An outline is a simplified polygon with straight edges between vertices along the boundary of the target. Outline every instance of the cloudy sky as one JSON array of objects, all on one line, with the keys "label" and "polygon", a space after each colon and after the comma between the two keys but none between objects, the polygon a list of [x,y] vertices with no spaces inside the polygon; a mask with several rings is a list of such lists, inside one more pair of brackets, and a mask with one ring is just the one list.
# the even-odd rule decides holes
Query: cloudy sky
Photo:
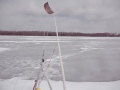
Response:
[{"label": "cloudy sky", "polygon": [[39,30],[55,31],[55,29],[53,15],[48,15],[44,10],[44,6],[43,8],[44,3],[48,1],[52,9],[55,13],[56,18],[59,32],[60,31],[68,31],[85,32],[89,33],[89,32],[93,33],[100,32],[113,32],[120,33],[120,0],[0,0],[0,30]]}]

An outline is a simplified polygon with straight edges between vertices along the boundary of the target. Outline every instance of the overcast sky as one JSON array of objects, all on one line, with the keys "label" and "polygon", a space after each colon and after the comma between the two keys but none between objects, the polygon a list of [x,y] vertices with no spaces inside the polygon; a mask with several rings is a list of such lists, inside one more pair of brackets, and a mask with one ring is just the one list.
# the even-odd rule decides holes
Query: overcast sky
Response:
[{"label": "overcast sky", "polygon": [[100,32],[115,32],[120,33],[120,0],[0,0],[0,30],[39,30],[55,31],[55,29],[53,15],[48,15],[44,10],[44,3],[48,1],[50,6],[55,13],[56,19],[57,19],[58,31],[68,31],[85,32],[89,33],[89,32],[93,33]]}]

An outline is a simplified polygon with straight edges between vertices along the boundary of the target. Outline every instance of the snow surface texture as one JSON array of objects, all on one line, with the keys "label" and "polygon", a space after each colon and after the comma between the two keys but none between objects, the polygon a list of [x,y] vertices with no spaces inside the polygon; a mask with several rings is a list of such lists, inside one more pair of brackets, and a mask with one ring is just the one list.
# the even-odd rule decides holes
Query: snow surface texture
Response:
[{"label": "snow surface texture", "polygon": [[[66,86],[67,90],[120,90],[120,81],[115,81],[111,82],[66,82]],[[34,81],[32,80],[21,80],[17,78],[12,78],[14,79],[4,80],[0,81],[0,90],[32,90],[32,89],[34,85]],[[51,85],[53,89],[54,90],[63,90],[62,81],[50,81]],[[41,85],[40,86],[41,90],[50,90],[46,81],[42,81]]]},{"label": "snow surface texture", "polygon": [[[62,52],[62,56],[64,64],[65,72],[67,83],[67,90],[120,90],[120,55],[119,57],[120,51],[120,38],[109,38],[105,37],[103,38],[75,37],[60,37]],[[42,54],[44,46],[45,45],[46,45],[45,54],[46,63],[47,62],[51,60],[49,58],[55,46],[56,38],[54,37],[45,38],[43,37],[28,37],[24,36],[18,37],[12,36],[1,36],[0,39],[0,47],[1,52],[0,53],[0,63],[0,90],[32,90],[37,73],[38,75],[39,64]],[[51,61],[52,64],[47,72],[48,77],[52,80],[57,80],[55,81],[51,81],[52,86],[54,90],[63,90],[62,88],[61,75],[59,63],[58,59],[58,50],[56,50]],[[41,90],[49,90],[48,86],[46,81],[42,81],[41,86]],[[43,43],[46,42],[46,44]],[[14,78],[17,77],[19,78]]]},{"label": "snow surface texture", "polygon": [[0,52],[6,51],[7,50],[11,50],[8,48],[0,47]]},{"label": "snow surface texture", "polygon": [[[114,37],[112,38],[106,37],[60,37],[60,43],[62,51],[62,57],[64,64],[66,79],[68,81],[78,82],[91,81],[101,82],[112,81],[120,80],[120,38],[116,38]],[[45,56],[46,62],[51,60],[49,59],[56,45],[56,37],[51,37],[31,36],[20,36],[22,37],[14,36],[0,36],[0,45],[2,52],[0,52],[0,78],[3,79],[8,79],[16,77],[23,77],[26,79],[31,79],[35,80],[38,72],[39,67],[39,63],[41,59],[43,50],[44,46],[45,48]],[[53,80],[61,80],[61,70],[59,64],[58,49],[56,49],[51,61],[51,65],[48,71],[48,77]]]}]

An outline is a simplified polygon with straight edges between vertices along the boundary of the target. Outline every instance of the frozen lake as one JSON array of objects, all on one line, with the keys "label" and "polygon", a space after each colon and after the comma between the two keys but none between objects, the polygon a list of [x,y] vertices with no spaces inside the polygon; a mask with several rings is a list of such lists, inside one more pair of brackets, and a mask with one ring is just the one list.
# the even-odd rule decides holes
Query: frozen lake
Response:
[{"label": "frozen lake", "polygon": [[[76,82],[83,81],[101,81],[101,82],[105,81],[109,81],[120,80],[120,38],[112,37],[64,37],[60,37],[60,43],[62,52],[62,56],[64,64],[66,79],[68,81],[78,81]],[[21,77],[27,79],[36,79],[36,78],[38,71],[39,64],[42,57],[43,49],[45,50],[45,61],[49,60],[51,54],[56,46],[56,37],[51,37],[31,36],[0,36],[0,79],[9,79],[15,77]],[[51,66],[48,70],[47,72],[49,76],[50,79],[55,80],[61,80],[61,73],[58,59],[58,48],[56,48],[55,52],[52,58]]]}]

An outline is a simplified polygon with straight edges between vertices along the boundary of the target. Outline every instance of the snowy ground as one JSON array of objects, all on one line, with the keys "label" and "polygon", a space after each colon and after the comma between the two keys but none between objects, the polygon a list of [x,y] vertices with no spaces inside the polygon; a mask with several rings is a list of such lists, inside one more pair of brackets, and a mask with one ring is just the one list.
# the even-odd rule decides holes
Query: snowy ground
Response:
[{"label": "snowy ground", "polygon": [[[120,55],[120,38],[115,38],[103,37],[105,38],[97,37],[99,38],[91,37],[60,37],[60,41],[62,52],[62,56],[64,64],[67,83],[67,89],[71,90],[75,89],[80,90],[120,90]],[[23,36],[19,37],[13,36],[0,36],[0,86],[0,90],[15,90],[17,86],[18,88],[19,86],[19,90],[29,90],[33,87],[34,81],[38,72],[39,67],[39,63],[41,59],[43,50],[44,47],[45,49],[45,56],[46,62],[48,62],[51,54],[56,45],[56,37],[39,37]],[[50,67],[47,72],[50,79],[56,81],[51,81],[52,83],[53,88],[57,90],[62,90],[62,83],[60,82],[61,78],[61,73],[58,58],[58,51],[57,48],[52,58],[52,62]],[[41,85],[42,90],[48,90],[47,84],[44,80]],[[20,78],[21,76],[23,79]]]},{"label": "snowy ground", "polygon": [[[66,82],[66,86],[67,90],[120,90],[120,81],[115,81],[111,82]],[[0,81],[0,90],[17,90],[15,89],[20,90],[32,90],[34,83],[34,81],[32,80],[19,80],[18,78],[14,78],[12,79]],[[63,90],[62,82],[60,81],[50,81],[51,83],[52,89],[55,90]],[[42,81],[41,86],[40,85],[41,90],[50,90],[46,81]]]},{"label": "snowy ground", "polygon": [[4,48],[0,47],[0,52],[6,51],[7,50],[11,50],[8,48]]}]

